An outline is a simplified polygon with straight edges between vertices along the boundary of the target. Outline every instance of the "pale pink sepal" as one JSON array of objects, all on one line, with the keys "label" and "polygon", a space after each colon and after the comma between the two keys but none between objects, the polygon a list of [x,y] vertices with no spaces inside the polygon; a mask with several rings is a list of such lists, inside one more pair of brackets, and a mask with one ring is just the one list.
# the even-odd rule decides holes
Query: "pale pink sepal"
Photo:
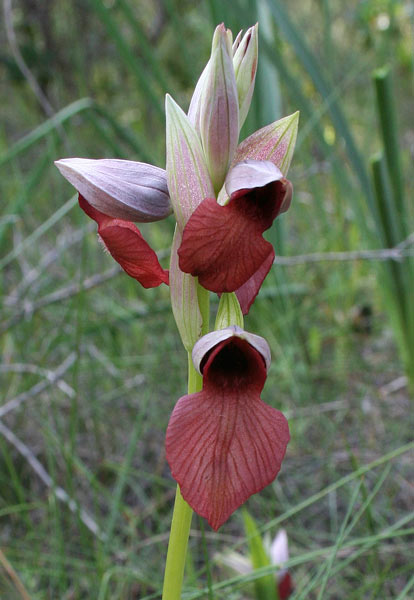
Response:
[{"label": "pale pink sepal", "polygon": [[235,157],[232,162],[232,166],[241,161],[247,159],[270,161],[278,167],[285,177],[288,171],[292,157],[296,141],[298,125],[299,111],[269,125],[257,131],[240,143],[236,151]]},{"label": "pale pink sepal", "polygon": [[234,52],[233,62],[236,80],[238,94],[239,108],[239,128],[241,129],[249,110],[254,89],[257,68],[258,56],[258,23],[254,26],[249,28],[237,46]]},{"label": "pale pink sepal", "polygon": [[[242,161],[231,168],[226,178],[224,187],[226,192],[226,196],[230,197],[234,194],[241,195],[242,191],[255,189],[264,187],[270,183],[280,181],[283,186],[284,194],[283,200],[279,210],[279,214],[286,212],[290,206],[293,194],[293,186],[291,182],[285,178],[280,169],[271,161],[247,159]],[[227,204],[228,198],[223,204]]]},{"label": "pale pink sepal", "polygon": [[182,235],[177,225],[176,227],[171,249],[170,278],[170,290],[172,310],[183,344],[187,351],[190,353],[196,341],[200,338],[202,326],[202,318],[198,303],[197,288],[197,280],[189,274],[182,272],[179,268],[177,251],[181,243]]},{"label": "pale pink sepal", "polygon": [[225,180],[225,185],[226,191],[229,196],[241,190],[249,190],[266,186],[270,183],[283,179],[283,175],[279,168],[270,161],[246,159],[240,162],[230,169]]},{"label": "pale pink sepal", "polygon": [[54,162],[61,173],[95,209],[111,217],[136,222],[151,222],[163,219],[169,215],[172,211],[168,190],[165,170],[148,164],[132,161],[113,159],[101,159],[97,160],[81,158],[66,158]]},{"label": "pale pink sepal", "polygon": [[213,38],[210,66],[207,70],[200,100],[200,134],[209,172],[216,192],[221,189],[227,172],[236,150],[239,134],[239,106],[236,81],[233,64],[230,36],[222,23],[216,28]]},{"label": "pale pink sepal", "polygon": [[166,124],[167,140],[166,144],[167,156],[167,178],[169,191],[178,226],[182,230],[191,215],[204,198],[214,198],[214,192],[208,171],[203,151],[199,137],[187,116],[167,93],[166,100]]},{"label": "pale pink sepal", "polygon": [[198,372],[202,375],[202,364],[203,360],[210,351],[220,343],[232,337],[237,337],[246,341],[256,350],[260,353],[265,363],[267,371],[270,366],[271,358],[270,347],[265,339],[255,334],[250,333],[235,325],[233,325],[224,329],[208,333],[198,340],[194,346],[192,353],[192,357],[193,363]]},{"label": "pale pink sepal", "polygon": [[286,530],[282,529],[278,531],[276,536],[272,542],[269,549],[270,558],[272,564],[277,565],[281,567],[289,560],[288,541]]}]

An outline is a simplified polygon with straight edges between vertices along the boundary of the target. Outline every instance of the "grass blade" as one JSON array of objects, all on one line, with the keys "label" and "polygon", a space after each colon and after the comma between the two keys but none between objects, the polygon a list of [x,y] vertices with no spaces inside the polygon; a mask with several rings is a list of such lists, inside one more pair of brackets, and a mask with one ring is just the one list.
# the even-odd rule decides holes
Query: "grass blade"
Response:
[{"label": "grass blade", "polygon": [[[267,0],[276,24],[292,47],[307,73],[311,78],[316,88],[324,99],[332,97],[332,92],[331,87],[322,75],[321,69],[316,60],[313,53],[307,44],[303,36],[296,27],[283,7],[281,2],[277,0]],[[337,101],[333,100],[329,106],[329,111],[334,125],[339,136],[343,138],[346,146],[348,155],[352,168],[359,180],[361,188],[367,200],[369,206],[372,211],[373,207],[373,197],[372,188],[364,161],[357,147],[345,117]]]},{"label": "grass blade", "polygon": [[29,246],[34,243],[45,233],[51,228],[65,215],[77,204],[77,194],[72,197],[43,223],[30,235],[0,261],[0,269],[2,269],[18,256]]},{"label": "grass blade", "polygon": [[394,198],[393,207],[393,212],[396,212],[399,229],[399,238],[396,243],[400,242],[409,232],[406,219],[407,211],[405,205],[403,180],[400,157],[400,148],[398,138],[398,132],[394,98],[392,89],[391,76],[388,68],[382,68],[375,71],[373,77],[375,86],[378,114],[384,150],[389,176],[392,186]]},{"label": "grass blade", "polygon": [[139,89],[143,92],[148,105],[154,108],[158,116],[162,121],[164,118],[164,110],[159,97],[153,90],[148,80],[148,75],[138,62],[136,57],[127,43],[124,38],[121,31],[111,13],[111,10],[107,8],[101,0],[90,0],[93,8],[105,26],[108,33],[112,38],[125,65],[128,69],[135,77],[139,85]]},{"label": "grass blade", "polygon": [[0,156],[0,166],[5,164],[23,152],[27,150],[50,133],[54,131],[61,125],[76,115],[92,107],[94,103],[92,99],[88,98],[82,98],[68,105],[55,114],[53,117],[45,121],[31,132],[19,140],[10,148]]}]

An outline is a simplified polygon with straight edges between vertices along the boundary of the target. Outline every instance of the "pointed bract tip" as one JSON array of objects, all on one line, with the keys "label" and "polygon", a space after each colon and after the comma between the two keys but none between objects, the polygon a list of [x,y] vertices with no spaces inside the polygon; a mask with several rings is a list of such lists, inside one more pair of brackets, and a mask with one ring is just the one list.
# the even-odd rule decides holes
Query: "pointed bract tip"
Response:
[{"label": "pointed bract tip", "polygon": [[287,119],[291,118],[292,122],[296,122],[295,121],[299,122],[300,113],[299,109],[298,111],[296,111],[291,115],[287,117]]},{"label": "pointed bract tip", "polygon": [[282,172],[286,177],[289,168],[295,146],[297,136],[299,116],[299,111],[280,119],[256,131],[243,141],[238,147],[234,158],[233,165],[245,159],[268,160],[274,163]]},{"label": "pointed bract tip", "polygon": [[232,57],[232,52],[233,38],[231,30],[225,27],[224,23],[217,26],[213,35],[212,44],[212,55],[220,46],[225,47],[228,54]]}]

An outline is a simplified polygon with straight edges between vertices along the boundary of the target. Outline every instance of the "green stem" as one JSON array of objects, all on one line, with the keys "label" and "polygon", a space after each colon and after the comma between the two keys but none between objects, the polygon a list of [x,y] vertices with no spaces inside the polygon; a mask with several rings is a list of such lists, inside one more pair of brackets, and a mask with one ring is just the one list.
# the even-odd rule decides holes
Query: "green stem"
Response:
[{"label": "green stem", "polygon": [[[177,486],[175,501],[170,534],[165,570],[162,600],[180,600],[183,581],[186,556],[190,529],[193,511],[183,498],[178,485]],[[203,335],[208,332],[209,326],[209,293],[200,286],[198,288],[198,300],[203,322],[202,331]],[[201,390],[202,386],[202,376],[195,370],[190,351],[188,354],[188,394],[195,393]]]},{"label": "green stem", "polygon": [[171,527],[167,557],[164,578],[164,582],[162,600],[180,600],[184,573],[185,562],[190,528],[193,511],[183,498],[178,485],[177,486],[174,509]]}]

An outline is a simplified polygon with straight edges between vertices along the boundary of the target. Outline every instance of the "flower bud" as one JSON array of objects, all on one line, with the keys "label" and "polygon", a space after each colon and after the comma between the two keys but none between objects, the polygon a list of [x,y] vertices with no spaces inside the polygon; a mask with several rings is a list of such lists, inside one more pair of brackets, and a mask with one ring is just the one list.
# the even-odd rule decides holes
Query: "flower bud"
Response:
[{"label": "flower bud", "polygon": [[152,222],[166,218],[172,211],[168,190],[165,170],[148,164],[132,161],[113,159],[103,159],[97,160],[81,158],[69,158],[55,161],[55,164],[61,173],[77,190],[88,203],[97,210],[113,218],[139,222]]},{"label": "flower bud", "polygon": [[236,45],[233,60],[238,95],[239,109],[239,128],[241,129],[249,110],[254,89],[258,57],[258,23],[253,27],[249,28],[243,38],[239,42],[237,37],[233,49]]},{"label": "flower bud", "polygon": [[200,99],[200,119],[199,124],[200,134],[210,176],[212,180],[215,192],[218,193],[223,184],[228,168],[233,158],[237,146],[239,133],[239,108],[236,82],[232,58],[231,36],[222,23],[216,28],[213,39],[210,62],[205,74]]},{"label": "flower bud", "polygon": [[243,329],[243,314],[237,297],[235,293],[222,293],[220,300],[215,323],[215,330],[221,330],[231,325],[235,325]]}]

